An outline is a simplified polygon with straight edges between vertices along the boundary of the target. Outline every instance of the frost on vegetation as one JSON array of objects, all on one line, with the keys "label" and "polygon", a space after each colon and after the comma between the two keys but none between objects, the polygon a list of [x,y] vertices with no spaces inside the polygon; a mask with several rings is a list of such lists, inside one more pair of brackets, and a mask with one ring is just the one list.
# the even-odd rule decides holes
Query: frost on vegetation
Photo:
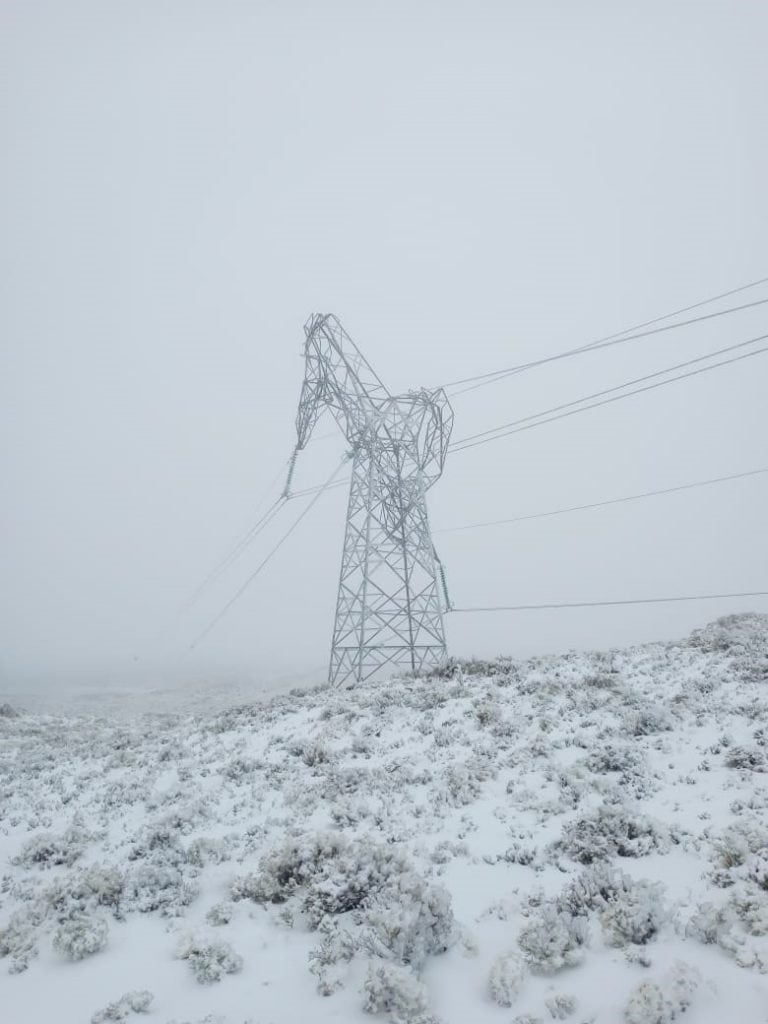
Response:
[{"label": "frost on vegetation", "polygon": [[370,963],[363,989],[364,996],[363,1009],[370,1014],[387,1013],[393,1024],[415,1024],[428,1010],[428,999],[426,989],[410,968],[394,964]]},{"label": "frost on vegetation", "polygon": [[199,894],[199,886],[193,879],[186,877],[182,869],[173,865],[153,864],[141,864],[129,872],[126,881],[125,892],[126,900],[130,909],[143,913],[159,911],[164,916],[179,916],[184,910]]},{"label": "frost on vegetation", "polygon": [[0,718],[5,718],[9,719],[18,717],[19,714],[9,703],[5,702],[0,705]]},{"label": "frost on vegetation", "polygon": [[72,961],[78,961],[102,951],[107,946],[109,930],[107,923],[103,918],[83,915],[72,918],[61,923],[55,932],[53,938],[53,946],[65,958]]},{"label": "frost on vegetation", "polygon": [[108,1022],[121,1022],[126,1020],[131,1013],[148,1013],[154,997],[152,993],[146,990],[127,992],[118,1000],[109,1004],[103,1009],[94,1013],[91,1019],[91,1024],[108,1024]]},{"label": "frost on vegetation", "polygon": [[624,715],[624,727],[631,736],[638,737],[674,730],[675,721],[671,714],[663,708],[653,704],[648,704],[628,709]]},{"label": "frost on vegetation", "polygon": [[691,1004],[693,996],[701,981],[699,973],[696,969],[680,961],[676,961],[667,975],[660,984],[650,981],[643,981],[631,992],[625,1012],[626,1024],[672,1024]]},{"label": "frost on vegetation", "polygon": [[553,973],[565,967],[574,966],[582,961],[589,936],[588,922],[582,917],[574,916],[567,911],[558,909],[554,903],[547,902],[540,907],[537,915],[521,932],[518,938],[518,943],[524,954],[529,967],[533,972],[545,974]]},{"label": "frost on vegetation", "polygon": [[758,773],[768,772],[768,757],[763,749],[759,747],[735,746],[730,748],[724,759],[725,765],[730,768],[749,770]]},{"label": "frost on vegetation", "polygon": [[319,927],[322,938],[320,945],[309,953],[310,972],[317,977],[317,991],[324,996],[329,996],[342,987],[345,966],[351,962],[358,949],[358,942],[348,931],[340,929],[337,920],[326,919]]},{"label": "frost on vegetation", "polygon": [[554,845],[556,850],[561,850],[577,862],[587,864],[601,860],[609,860],[616,855],[623,857],[639,857],[655,852],[667,852],[670,845],[670,837],[667,829],[660,823],[639,811],[622,804],[617,806],[605,804],[593,812],[565,825],[561,837]]},{"label": "frost on vegetation", "polygon": [[383,957],[391,957],[398,961],[420,968],[429,956],[445,952],[455,939],[455,923],[452,911],[450,894],[441,886],[428,884],[416,873],[408,872],[395,879],[393,884],[374,896],[366,905],[364,939],[367,948]]},{"label": "frost on vegetation", "polygon": [[31,960],[38,955],[38,950],[35,937],[36,927],[40,922],[40,915],[35,913],[17,911],[12,914],[7,926],[0,930],[0,958],[10,957],[9,973],[14,974],[20,973],[27,969]]},{"label": "frost on vegetation", "polygon": [[575,1012],[577,1004],[575,997],[561,994],[545,999],[545,1004],[552,1019],[557,1020],[564,1020]]},{"label": "frost on vegetation", "polygon": [[214,905],[209,909],[206,915],[206,920],[211,924],[215,926],[222,926],[230,923],[233,918],[235,911],[235,905],[231,902],[226,901]]},{"label": "frost on vegetation", "polygon": [[211,941],[195,936],[189,936],[181,941],[177,949],[177,957],[188,961],[191,970],[196,980],[203,985],[220,981],[224,974],[238,973],[243,968],[243,960],[227,942]]},{"label": "frost on vegetation", "polygon": [[656,936],[668,916],[663,899],[663,885],[642,880],[635,883],[623,876],[625,881],[600,914],[600,920],[607,944],[614,946],[623,946],[627,944],[643,945]]},{"label": "frost on vegetation", "polygon": [[489,988],[491,996],[496,1003],[504,1008],[512,1006],[520,992],[525,977],[526,969],[520,957],[514,953],[510,953],[497,958],[491,968],[489,976]]},{"label": "frost on vegetation", "polygon": [[119,919],[122,915],[121,908],[124,889],[124,877],[117,868],[94,863],[86,868],[71,872],[54,880],[43,892],[44,904],[60,918],[85,913],[99,907],[108,907],[115,917]]},{"label": "frost on vegetation", "polygon": [[384,886],[389,880],[407,869],[403,855],[391,847],[363,839],[350,841],[339,835],[318,834],[287,842],[261,859],[259,872],[236,879],[231,888],[232,898],[236,900],[247,898],[260,903],[283,903],[299,892],[304,892],[302,908],[308,916],[311,926],[316,927],[326,914],[340,914],[356,908],[370,895]]},{"label": "frost on vegetation", "polygon": [[[390,846],[364,839],[348,840],[343,837],[319,834],[288,842],[262,858],[259,872],[236,879],[230,891],[234,900],[249,898],[255,902],[283,904],[294,899],[311,929],[323,931],[324,943],[310,955],[311,969],[318,977],[320,992],[335,991],[339,980],[330,968],[340,961],[348,961],[359,948],[379,958],[419,968],[429,956],[445,951],[455,941],[455,923],[447,890],[429,882],[413,869],[403,853]],[[347,932],[341,946],[331,924],[342,916],[353,932]]]},{"label": "frost on vegetation", "polygon": [[86,843],[90,837],[85,831],[73,825],[60,835],[49,833],[39,833],[28,840],[12,860],[13,864],[26,868],[49,868],[53,866],[71,866],[82,856]]}]

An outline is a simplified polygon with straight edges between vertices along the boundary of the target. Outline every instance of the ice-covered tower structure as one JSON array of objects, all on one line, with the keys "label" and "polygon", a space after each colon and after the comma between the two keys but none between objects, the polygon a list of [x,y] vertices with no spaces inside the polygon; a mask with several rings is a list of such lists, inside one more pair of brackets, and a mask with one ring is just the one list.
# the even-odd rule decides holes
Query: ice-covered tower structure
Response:
[{"label": "ice-covered tower structure", "polygon": [[328,408],[351,446],[352,473],[332,644],[329,678],[335,684],[365,680],[384,668],[415,671],[439,664],[446,656],[443,612],[449,607],[444,574],[432,542],[425,494],[442,473],[454,415],[443,389],[411,391],[404,395],[392,396],[333,314],[315,314],[305,324],[305,375],[297,419],[297,452],[305,447],[321,413]]}]

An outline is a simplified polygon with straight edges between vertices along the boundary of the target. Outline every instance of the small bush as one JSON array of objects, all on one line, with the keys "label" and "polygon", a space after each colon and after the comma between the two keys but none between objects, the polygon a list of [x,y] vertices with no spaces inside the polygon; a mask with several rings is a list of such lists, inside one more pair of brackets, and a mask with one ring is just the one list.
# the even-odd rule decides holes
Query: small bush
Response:
[{"label": "small bush", "polygon": [[614,946],[623,946],[629,944],[643,945],[655,936],[667,918],[667,914],[662,897],[663,888],[660,884],[644,881],[632,882],[617,893],[600,914],[600,921],[608,944]]},{"label": "small bush", "polygon": [[18,854],[12,860],[13,864],[27,868],[37,867],[42,868],[49,868],[53,866],[71,866],[83,855],[86,836],[82,830],[72,827],[62,834],[42,833],[34,836],[25,843]]},{"label": "small bush", "polygon": [[525,977],[525,967],[519,956],[513,953],[498,957],[492,966],[489,977],[489,988],[491,996],[497,1004],[503,1007],[508,1007],[512,1006],[520,992]]},{"label": "small bush", "polygon": [[667,711],[654,705],[649,704],[644,706],[628,710],[624,716],[624,725],[630,735],[637,737],[649,735],[665,731],[671,731],[674,727],[674,719]]},{"label": "small bush", "polygon": [[428,999],[425,987],[409,968],[393,964],[374,965],[370,964],[364,986],[364,996],[363,1009],[367,1012],[373,1014],[384,1012],[389,1013],[392,1020],[398,1024],[407,1024],[414,1021],[428,1010]]},{"label": "small bush", "polygon": [[765,773],[768,769],[768,759],[764,750],[758,746],[752,747],[737,746],[731,748],[723,761],[727,767],[752,771],[758,773]]},{"label": "small bush", "polygon": [[102,1010],[95,1012],[91,1018],[91,1024],[106,1024],[113,1021],[118,1022],[125,1021],[130,1013],[148,1013],[150,1005],[154,997],[151,992],[145,990],[126,993],[118,1000],[109,1004]]},{"label": "small bush", "polygon": [[238,973],[243,968],[243,960],[227,942],[209,941],[189,936],[180,943],[177,952],[178,958],[187,960],[195,978],[200,984],[208,984],[220,981],[224,974]]},{"label": "small bush", "polygon": [[16,911],[11,917],[6,927],[0,930],[0,958],[7,957],[11,958],[9,973],[20,973],[27,969],[31,960],[38,955],[36,940],[36,929],[41,920],[41,916],[35,911],[28,912]]},{"label": "small bush", "polygon": [[545,1000],[545,1004],[553,1020],[563,1020],[570,1016],[575,1010],[577,1005],[575,997],[560,994]]},{"label": "small bush", "polygon": [[106,948],[109,930],[106,921],[101,918],[89,916],[80,916],[64,921],[54,933],[53,942],[54,948],[66,958],[72,961],[78,961],[101,951]]},{"label": "small bush", "polygon": [[625,1012],[626,1024],[670,1024],[690,1006],[693,994],[700,983],[700,976],[695,969],[677,960],[661,985],[645,980],[632,991]]},{"label": "small bush", "polygon": [[599,860],[607,860],[616,855],[623,857],[641,857],[654,851],[665,852],[669,849],[669,837],[665,828],[646,815],[623,806],[617,807],[604,805],[595,812],[565,826],[562,837],[555,845],[581,864],[589,864]]},{"label": "small bush", "polygon": [[428,884],[418,875],[410,872],[399,877],[396,882],[366,903],[364,918],[366,924],[365,941],[372,951],[418,968],[432,955],[442,953],[448,949],[455,937],[455,922],[451,906],[450,894],[441,886]]},{"label": "small bush", "polygon": [[524,954],[531,969],[538,973],[553,973],[567,966],[574,966],[583,959],[584,947],[588,940],[588,927],[584,918],[576,917],[558,909],[554,904],[546,903],[540,909],[538,920],[533,921],[524,928],[518,938],[518,943]]}]

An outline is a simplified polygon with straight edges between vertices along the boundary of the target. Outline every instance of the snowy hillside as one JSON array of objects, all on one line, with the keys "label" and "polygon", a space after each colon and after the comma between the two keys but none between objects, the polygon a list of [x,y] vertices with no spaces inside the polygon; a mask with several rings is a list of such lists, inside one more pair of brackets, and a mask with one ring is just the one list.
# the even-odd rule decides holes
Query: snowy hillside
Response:
[{"label": "snowy hillside", "polygon": [[686,1024],[768,1023],[768,616],[747,615],[721,620],[683,641],[619,651],[453,666],[447,675],[369,684],[345,691],[316,690],[201,715],[148,714],[131,718],[47,715],[0,707],[0,1018],[4,1024],[83,1024],[94,1022],[260,1024],[387,1021],[453,1024],[528,1024],[562,1019],[577,1024],[667,1024],[683,1013]]}]

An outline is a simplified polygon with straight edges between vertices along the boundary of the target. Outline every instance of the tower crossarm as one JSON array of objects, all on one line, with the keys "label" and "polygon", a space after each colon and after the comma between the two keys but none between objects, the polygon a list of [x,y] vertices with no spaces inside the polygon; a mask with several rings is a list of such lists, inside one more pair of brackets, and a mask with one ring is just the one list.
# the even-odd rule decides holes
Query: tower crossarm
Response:
[{"label": "tower crossarm", "polygon": [[369,433],[379,416],[381,407],[389,398],[389,392],[333,314],[313,314],[305,325],[305,374],[297,419],[297,449],[303,449],[308,442],[316,422],[326,408],[330,410],[348,441],[354,448]]}]

